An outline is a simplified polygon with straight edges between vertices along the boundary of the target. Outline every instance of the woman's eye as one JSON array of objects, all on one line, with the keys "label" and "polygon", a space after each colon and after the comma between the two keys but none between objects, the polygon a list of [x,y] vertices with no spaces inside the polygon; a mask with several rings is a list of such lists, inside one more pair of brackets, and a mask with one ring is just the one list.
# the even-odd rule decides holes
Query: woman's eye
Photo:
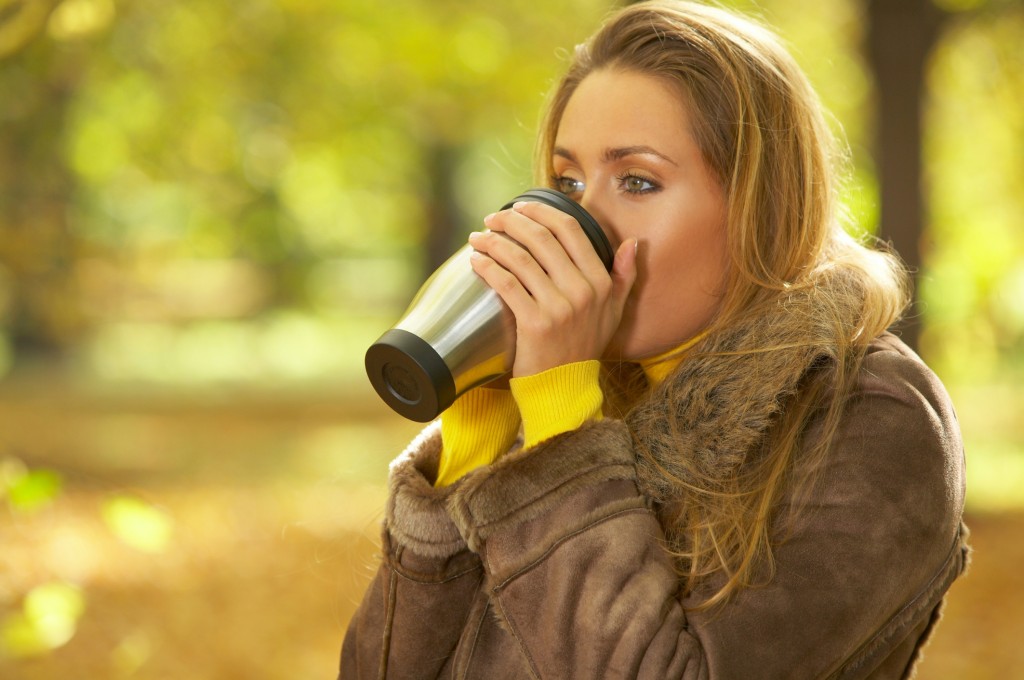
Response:
[{"label": "woman's eye", "polygon": [[620,180],[623,190],[632,194],[641,194],[656,191],[661,188],[652,181],[640,176],[633,174],[628,174],[621,177]]},{"label": "woman's eye", "polygon": [[564,176],[554,177],[554,184],[556,189],[561,192],[568,195],[582,193],[585,187],[584,183],[580,180]]}]

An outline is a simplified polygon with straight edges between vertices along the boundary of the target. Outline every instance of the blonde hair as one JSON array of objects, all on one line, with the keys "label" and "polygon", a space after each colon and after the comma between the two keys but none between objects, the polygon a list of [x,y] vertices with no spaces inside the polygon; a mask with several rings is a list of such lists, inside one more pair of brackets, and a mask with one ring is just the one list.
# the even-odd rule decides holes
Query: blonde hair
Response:
[{"label": "blonde hair", "polygon": [[[776,307],[785,296],[801,291],[823,298],[813,334],[805,342],[828,348],[829,369],[816,371],[787,402],[753,465],[731,478],[693,485],[702,473],[694,468],[690,480],[676,480],[690,489],[689,502],[660,512],[688,592],[712,576],[725,576],[724,585],[708,596],[701,606],[712,606],[774,571],[772,550],[776,508],[788,484],[794,482],[794,469],[801,451],[802,469],[814,469],[824,456],[838,424],[868,343],[899,318],[908,301],[907,276],[893,255],[867,247],[847,234],[837,203],[838,166],[845,161],[827,124],[818,98],[798,65],[770,31],[752,21],[723,10],[687,2],[652,0],[621,9],[585,44],[577,48],[569,68],[553,94],[538,141],[536,167],[545,179],[552,175],[552,151],[563,112],[578,84],[594,70],[617,69],[658,77],[677,88],[691,115],[691,130],[706,163],[725,190],[727,205],[727,246],[730,257],[724,299],[706,334],[724,333]],[[628,421],[640,456],[650,455],[643,443],[656,435],[640,420]],[[809,443],[805,434],[812,420],[820,423],[820,434]],[[768,353],[780,347],[764,346],[747,351]]]}]

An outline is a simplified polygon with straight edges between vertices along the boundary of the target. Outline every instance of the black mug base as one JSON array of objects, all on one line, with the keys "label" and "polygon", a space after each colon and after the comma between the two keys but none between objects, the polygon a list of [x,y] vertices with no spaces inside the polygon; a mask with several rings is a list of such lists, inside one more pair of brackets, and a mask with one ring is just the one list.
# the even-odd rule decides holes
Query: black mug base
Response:
[{"label": "black mug base", "polygon": [[408,419],[419,422],[429,422],[450,406],[456,397],[454,380],[448,367],[431,345],[412,333],[399,329],[391,329],[383,334],[368,350],[365,356],[366,371],[371,383],[378,394],[394,411]]}]

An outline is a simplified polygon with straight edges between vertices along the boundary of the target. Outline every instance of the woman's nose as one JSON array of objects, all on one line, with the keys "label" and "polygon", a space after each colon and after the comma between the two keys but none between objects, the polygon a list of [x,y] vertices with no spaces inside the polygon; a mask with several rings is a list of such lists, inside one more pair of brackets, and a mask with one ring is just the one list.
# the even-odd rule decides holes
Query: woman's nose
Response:
[{"label": "woman's nose", "polygon": [[603,205],[603,203],[594,191],[589,190],[589,187],[580,198],[579,203],[597,222],[607,237],[613,249],[616,250],[621,242],[621,239],[615,228],[610,215]]}]

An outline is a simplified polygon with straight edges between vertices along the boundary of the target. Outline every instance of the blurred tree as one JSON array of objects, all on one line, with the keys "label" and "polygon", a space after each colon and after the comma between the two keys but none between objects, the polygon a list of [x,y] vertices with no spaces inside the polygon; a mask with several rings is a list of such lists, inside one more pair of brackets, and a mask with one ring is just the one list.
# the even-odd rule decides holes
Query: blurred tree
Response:
[{"label": "blurred tree", "polygon": [[[589,34],[612,0],[507,1],[481,6],[451,1],[396,0],[385,14],[372,5],[321,0],[182,0],[0,0],[0,374],[5,371],[8,338],[22,355],[29,348],[74,353],[99,374],[185,380],[185,376],[246,377],[326,356],[357,354],[364,337],[393,319],[427,272],[454,249],[478,220],[531,182],[530,155],[538,109],[561,65],[557,54]],[[887,206],[882,231],[912,264],[921,260],[933,357],[945,347],[988,347],[993,357],[1024,355],[1024,311],[1000,315],[996,308],[1022,287],[1024,269],[1011,263],[1022,247],[1010,226],[1017,205],[1008,190],[1023,174],[1012,153],[1017,137],[998,125],[1019,118],[1012,71],[1021,34],[1020,3],[1009,0],[933,0],[958,16],[941,35],[914,23],[894,38],[868,26],[901,7],[938,15],[924,0],[868,4],[868,0],[729,0],[777,27],[813,81],[853,150],[853,177],[845,192],[860,230],[875,231],[880,201]],[[940,65],[926,90],[934,128],[943,132],[924,152],[938,154],[929,174],[929,254],[918,260],[921,236],[894,234],[890,222],[907,227],[924,218],[899,217],[900,206],[921,212],[916,179],[903,180],[895,164],[918,158],[913,133],[891,134],[868,123],[873,94],[868,44],[909,43],[911,31],[923,31],[916,60],[934,38]],[[879,63],[878,104],[902,103],[903,116],[921,107],[909,84],[890,96],[892,77],[920,74],[924,66],[895,52],[875,55],[908,71]],[[991,121],[972,130],[972,143],[956,144],[964,115]],[[869,149],[877,149],[886,177],[882,199]]]},{"label": "blurred tree", "polygon": [[54,3],[17,1],[0,5],[0,91],[6,103],[0,111],[0,289],[0,302],[0,316],[5,322],[15,352],[55,353],[76,340],[85,326],[71,272],[80,245],[69,229],[66,209],[73,191],[73,179],[61,160],[61,134],[79,77],[81,64],[73,53],[49,49],[37,39],[44,31]]},{"label": "blurred tree", "polygon": [[370,5],[309,0],[258,0],[240,5],[222,0],[167,3],[150,0],[56,0],[49,2],[0,1],[0,253],[0,332],[12,338],[19,352],[31,346],[67,350],[113,324],[170,324],[182,329],[213,319],[259,320],[289,309],[353,318],[403,304],[426,270],[448,255],[469,225],[531,180],[529,166],[518,161],[529,155],[534,117],[556,66],[553,55],[569,38],[563,16],[577,16],[579,38],[604,10],[604,0],[566,0],[535,7],[522,0],[486,7],[399,0],[385,14]]},{"label": "blurred tree", "polygon": [[[931,0],[867,0],[868,52],[876,87],[876,114],[874,151],[880,189],[880,237],[891,244],[904,260],[917,280],[921,269],[925,215],[925,197],[922,185],[923,106],[926,81],[926,66],[933,47],[939,37],[945,15]],[[898,332],[912,348],[917,349],[921,323],[919,308],[915,303],[906,317],[898,326]]]},{"label": "blurred tree", "polygon": [[48,0],[1,0],[0,5],[0,59],[18,51],[32,40],[44,26],[54,3]]}]

